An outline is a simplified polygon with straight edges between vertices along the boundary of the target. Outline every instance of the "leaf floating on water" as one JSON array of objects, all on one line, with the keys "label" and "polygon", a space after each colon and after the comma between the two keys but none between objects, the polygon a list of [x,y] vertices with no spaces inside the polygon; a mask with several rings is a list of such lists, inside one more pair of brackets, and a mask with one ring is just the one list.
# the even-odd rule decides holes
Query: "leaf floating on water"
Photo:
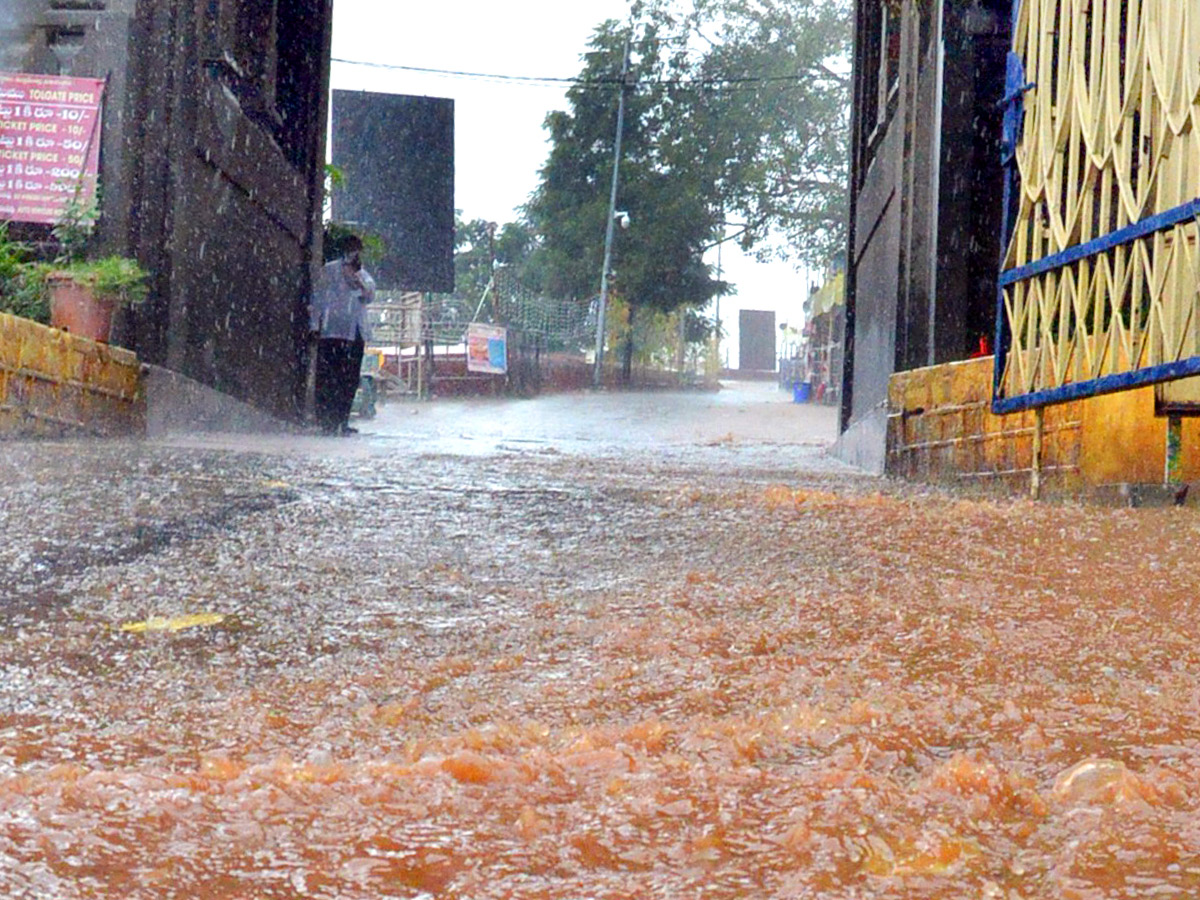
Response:
[{"label": "leaf floating on water", "polygon": [[188,628],[217,625],[221,623],[226,619],[226,615],[215,613],[201,613],[170,618],[158,617],[152,617],[143,622],[128,623],[121,626],[121,631],[133,633],[142,633],[160,631],[176,632]]}]

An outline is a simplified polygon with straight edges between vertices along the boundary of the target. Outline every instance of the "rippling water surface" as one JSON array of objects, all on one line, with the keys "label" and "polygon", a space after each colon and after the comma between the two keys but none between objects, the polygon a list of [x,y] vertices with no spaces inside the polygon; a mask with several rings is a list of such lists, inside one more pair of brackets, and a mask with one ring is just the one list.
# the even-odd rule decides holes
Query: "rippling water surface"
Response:
[{"label": "rippling water surface", "polygon": [[[177,447],[16,445],[6,454],[3,567],[9,582],[0,646],[0,896],[39,898],[650,898],[655,897],[1126,898],[1200,896],[1200,692],[1194,552],[1200,526],[1192,510],[1121,510],[979,501],[769,463],[756,469],[517,452],[483,458],[253,454]],[[175,616],[214,614],[172,631]]]}]

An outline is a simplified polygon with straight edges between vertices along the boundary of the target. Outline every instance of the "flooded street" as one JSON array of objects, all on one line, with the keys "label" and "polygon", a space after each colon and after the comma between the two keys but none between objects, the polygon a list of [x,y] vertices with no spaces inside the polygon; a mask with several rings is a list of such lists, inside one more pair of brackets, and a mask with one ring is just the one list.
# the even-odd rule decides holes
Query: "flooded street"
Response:
[{"label": "flooded street", "polygon": [[835,409],[793,404],[772,384],[733,384],[716,394],[581,394],[537,399],[390,404],[354,439],[196,435],[142,443],[7,443],[1,446],[0,896],[16,898],[965,898],[1138,898],[1200,895],[1200,663],[1194,554],[1200,526],[1193,508],[1119,510],[974,499],[858,475],[824,454],[837,426]]}]

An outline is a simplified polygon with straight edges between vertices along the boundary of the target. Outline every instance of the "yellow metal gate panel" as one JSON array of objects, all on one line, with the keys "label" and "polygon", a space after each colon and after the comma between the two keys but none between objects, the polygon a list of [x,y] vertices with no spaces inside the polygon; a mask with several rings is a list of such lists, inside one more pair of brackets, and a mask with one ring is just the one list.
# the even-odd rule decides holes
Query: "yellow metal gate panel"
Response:
[{"label": "yellow metal gate panel", "polygon": [[1002,273],[995,407],[1000,411],[1012,411],[1200,372],[1200,268],[1196,217],[1200,195],[1200,0],[1020,0],[1014,26],[1014,51],[1024,65],[1024,131],[1014,157],[1019,176],[1011,236]]}]

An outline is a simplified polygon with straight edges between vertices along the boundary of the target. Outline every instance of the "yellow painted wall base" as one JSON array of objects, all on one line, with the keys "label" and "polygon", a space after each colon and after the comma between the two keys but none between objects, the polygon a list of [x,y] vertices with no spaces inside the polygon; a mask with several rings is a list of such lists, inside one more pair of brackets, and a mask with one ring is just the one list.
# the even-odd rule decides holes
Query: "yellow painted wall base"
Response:
[{"label": "yellow painted wall base", "polygon": [[[1035,413],[1031,411],[997,417],[990,412],[993,360],[988,357],[894,374],[890,380],[887,472],[916,480],[1027,484],[1031,475]],[[1072,490],[1116,483],[1162,483],[1164,476],[1167,419],[1155,415],[1154,388],[1148,387],[1044,408],[1043,483],[1048,489]],[[1200,479],[1200,420],[1184,419],[1182,480]]]},{"label": "yellow painted wall base", "polygon": [[131,351],[96,342],[0,312],[0,437],[113,436],[140,436],[145,433],[146,415],[145,394],[139,361]]}]

